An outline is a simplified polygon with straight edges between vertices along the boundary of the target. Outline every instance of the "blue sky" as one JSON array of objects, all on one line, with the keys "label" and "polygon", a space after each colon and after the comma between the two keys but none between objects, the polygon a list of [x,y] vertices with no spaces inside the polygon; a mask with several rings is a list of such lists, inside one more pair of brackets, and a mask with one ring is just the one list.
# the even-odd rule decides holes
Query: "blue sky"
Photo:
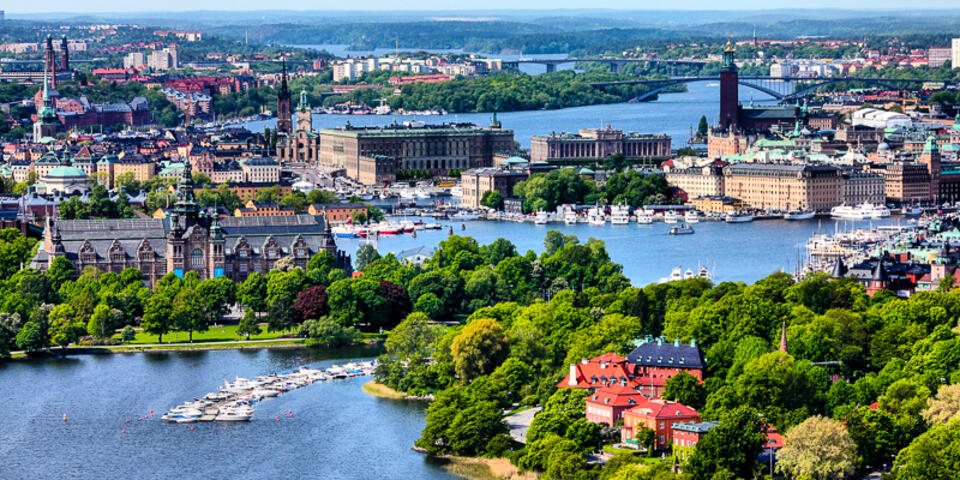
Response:
[{"label": "blue sky", "polygon": [[486,0],[480,2],[466,2],[453,4],[447,0],[366,0],[361,3],[325,0],[318,1],[300,0],[274,0],[266,3],[261,0],[209,0],[200,4],[194,0],[166,0],[161,3],[153,2],[133,2],[126,0],[47,0],[34,4],[27,2],[19,2],[2,6],[9,13],[79,12],[83,13],[104,12],[157,11],[160,6],[167,11],[216,10],[261,10],[266,9],[313,10],[434,10],[471,9],[544,9],[544,13],[559,13],[554,9],[573,8],[595,8],[641,10],[649,9],[696,10],[738,10],[745,9],[792,8],[816,9],[827,8],[862,9],[897,9],[908,8],[917,9],[960,8],[958,0],[918,0],[906,3],[901,0],[851,0],[841,3],[836,0],[808,0],[796,5],[783,4],[773,5],[767,0],[684,0],[666,4],[659,1],[594,0],[589,2],[578,0]]}]

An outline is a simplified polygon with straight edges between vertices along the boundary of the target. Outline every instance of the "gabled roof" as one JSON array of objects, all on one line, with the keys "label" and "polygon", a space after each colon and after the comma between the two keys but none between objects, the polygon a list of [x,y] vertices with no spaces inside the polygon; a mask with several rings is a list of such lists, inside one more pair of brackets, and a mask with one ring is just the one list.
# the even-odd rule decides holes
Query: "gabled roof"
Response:
[{"label": "gabled roof", "polygon": [[656,398],[652,399],[648,399],[643,403],[626,411],[624,415],[632,415],[659,420],[676,419],[686,419],[700,416],[697,411],[680,403],[667,401],[661,398]]},{"label": "gabled roof", "polygon": [[[636,382],[631,379],[631,375],[624,363],[616,364],[605,362],[595,362],[591,360],[571,365],[569,373],[557,384],[558,388],[595,388],[619,384],[627,386],[635,386]],[[571,375],[574,375],[574,384],[571,384]]]},{"label": "gabled roof", "polygon": [[640,366],[674,367],[679,368],[700,369],[704,368],[704,361],[702,352],[694,340],[689,343],[681,343],[677,340],[670,342],[665,341],[663,337],[654,338],[648,337],[637,342],[637,346],[627,357],[627,362]]},{"label": "gabled roof", "polygon": [[592,395],[586,398],[586,402],[589,403],[611,406],[628,407],[638,405],[646,401],[646,398],[632,387],[619,385],[602,387]]}]

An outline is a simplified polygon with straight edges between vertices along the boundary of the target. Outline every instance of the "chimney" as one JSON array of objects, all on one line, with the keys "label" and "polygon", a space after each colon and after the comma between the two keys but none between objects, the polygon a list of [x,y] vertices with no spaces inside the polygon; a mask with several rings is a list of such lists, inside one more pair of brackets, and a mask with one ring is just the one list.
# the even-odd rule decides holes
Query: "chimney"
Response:
[{"label": "chimney", "polygon": [[576,364],[570,364],[570,371],[568,381],[568,386],[574,387],[578,384],[577,378],[577,373]]}]

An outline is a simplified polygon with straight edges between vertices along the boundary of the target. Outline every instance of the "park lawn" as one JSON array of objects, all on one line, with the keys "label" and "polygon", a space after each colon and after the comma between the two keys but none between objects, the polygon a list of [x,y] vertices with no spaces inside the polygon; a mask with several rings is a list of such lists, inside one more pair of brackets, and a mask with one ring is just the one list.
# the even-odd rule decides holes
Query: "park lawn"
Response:
[{"label": "park lawn", "polygon": [[[246,336],[238,336],[236,332],[238,327],[237,325],[227,325],[210,329],[205,332],[194,332],[193,337],[194,342],[204,342],[237,341],[245,340]],[[131,342],[126,342],[125,345],[149,344],[157,343],[158,336],[138,330],[135,339]],[[189,336],[188,332],[171,332],[163,335],[164,344],[169,343],[189,343]],[[292,331],[286,332],[267,332],[266,324],[261,324],[261,333],[250,337],[251,340],[273,339],[285,334],[292,334]],[[119,339],[119,334],[114,336]]]},{"label": "park lawn", "polygon": [[179,350],[200,349],[205,350],[230,349],[239,347],[260,348],[266,348],[280,346],[297,345],[302,346],[305,341],[301,337],[294,339],[286,339],[273,342],[249,343],[238,341],[223,342],[222,344],[212,345],[203,345],[199,346],[187,343],[153,346],[142,347],[134,344],[126,344],[119,346],[97,347],[113,351],[122,352],[127,351],[132,352],[156,350]]}]

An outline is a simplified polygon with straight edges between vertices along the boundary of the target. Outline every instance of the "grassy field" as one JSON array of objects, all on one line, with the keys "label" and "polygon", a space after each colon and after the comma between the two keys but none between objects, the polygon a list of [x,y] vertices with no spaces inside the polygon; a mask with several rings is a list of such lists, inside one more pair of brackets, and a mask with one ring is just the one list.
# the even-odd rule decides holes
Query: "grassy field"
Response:
[{"label": "grassy field", "polygon": [[454,475],[473,480],[533,480],[539,477],[533,472],[519,473],[517,467],[513,466],[507,458],[489,459],[485,458],[455,457],[443,457],[447,462],[442,467]]},{"label": "grassy field", "polygon": [[[236,333],[238,325],[227,325],[209,329],[207,332],[194,332],[193,337],[194,342],[210,342],[233,341],[245,340],[246,336],[240,336]],[[149,344],[153,344],[158,343],[158,336],[146,333],[138,330],[135,340],[126,343],[126,345]],[[162,336],[164,343],[189,343],[189,336],[188,332],[171,332]],[[267,332],[266,324],[261,324],[261,333],[250,337],[251,340],[258,340],[279,338],[281,335],[294,333],[293,331],[285,332]],[[119,339],[119,333],[113,337]]]}]

